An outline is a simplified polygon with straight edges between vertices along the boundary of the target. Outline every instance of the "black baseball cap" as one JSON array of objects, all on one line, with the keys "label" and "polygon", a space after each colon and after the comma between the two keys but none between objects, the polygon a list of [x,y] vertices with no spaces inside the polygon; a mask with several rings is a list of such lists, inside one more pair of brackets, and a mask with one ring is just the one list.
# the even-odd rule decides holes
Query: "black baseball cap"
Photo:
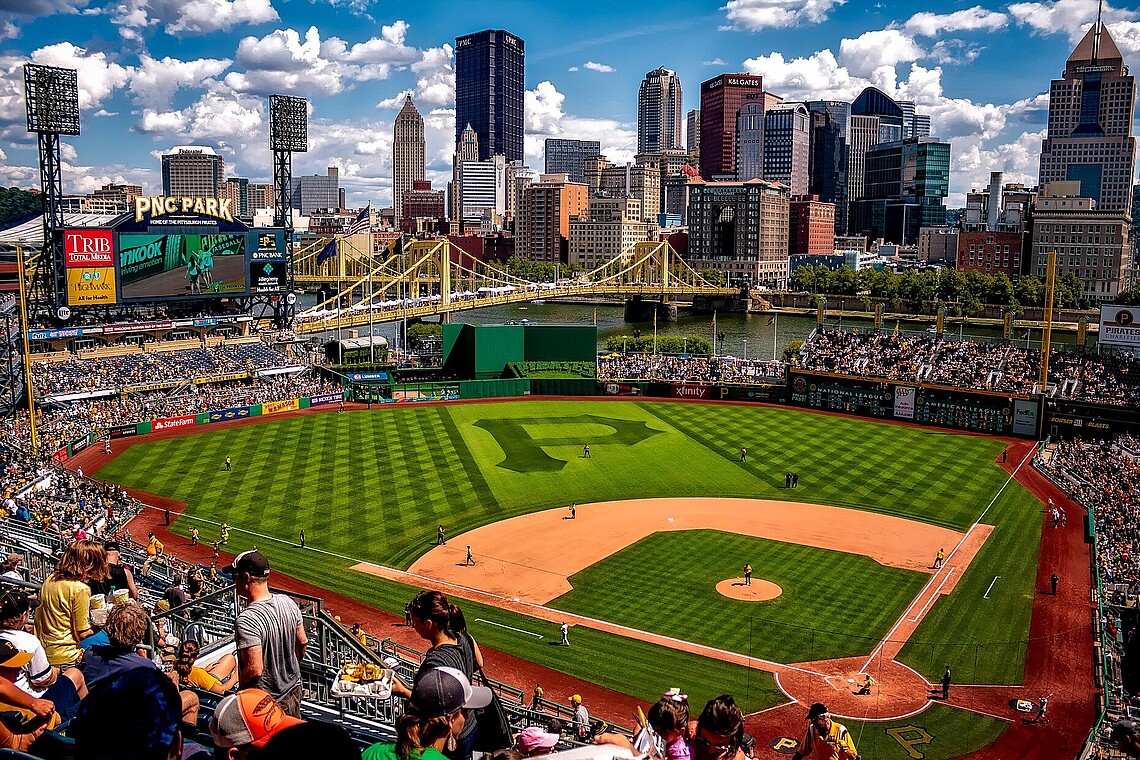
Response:
[{"label": "black baseball cap", "polygon": [[491,703],[493,696],[491,689],[479,686],[472,686],[467,678],[461,671],[451,668],[435,668],[420,676],[415,683],[409,700],[420,717],[431,717],[449,715],[462,708],[475,709],[485,707]]},{"label": "black baseball cap", "polygon": [[237,555],[232,563],[222,568],[222,571],[230,575],[244,573],[256,578],[265,578],[269,577],[270,567],[268,561],[263,554],[255,550],[248,550]]},{"label": "black baseball cap", "polygon": [[7,591],[0,594],[0,620],[4,620],[15,617],[22,614],[35,606],[25,593],[18,591]]},{"label": "black baseball cap", "polygon": [[807,720],[813,720],[820,716],[828,714],[828,710],[824,704],[819,703],[812,704],[806,717]]},{"label": "black baseball cap", "polygon": [[109,540],[104,543],[104,547],[105,551],[116,551],[121,552],[121,546],[118,540]]}]

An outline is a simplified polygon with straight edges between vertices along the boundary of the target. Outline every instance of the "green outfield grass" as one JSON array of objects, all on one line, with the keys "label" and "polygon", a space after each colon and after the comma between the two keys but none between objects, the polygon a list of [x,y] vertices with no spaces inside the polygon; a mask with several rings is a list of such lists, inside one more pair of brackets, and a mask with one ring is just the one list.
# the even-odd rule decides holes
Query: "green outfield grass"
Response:
[{"label": "green outfield grass", "polygon": [[[299,527],[305,528],[310,546],[354,558],[406,568],[429,547],[441,522],[453,539],[466,530],[515,515],[576,502],[667,496],[763,497],[840,505],[904,516],[964,531],[1005,483],[1007,475],[993,463],[1003,444],[989,439],[774,408],[638,401],[523,401],[479,404],[416,406],[306,416],[199,433],[174,440],[135,443],[97,476],[189,503],[174,529],[186,535],[196,519],[222,521],[260,536],[236,534],[230,549],[257,543],[276,566],[308,582],[399,613],[411,589],[342,571],[350,563],[291,548]],[[922,672],[955,642],[1007,642],[1026,637],[1032,596],[999,585],[1001,612],[980,605],[980,596],[993,577],[1034,577],[1041,505],[1013,483],[988,516],[999,528],[960,583],[958,592],[939,601],[932,610],[938,625],[924,625],[916,637],[929,643],[929,653],[920,654]],[[590,632],[598,650],[546,648],[489,629],[484,637],[492,646],[637,696],[673,685],[669,672],[716,674],[726,691],[743,680],[717,663]],[[877,631],[911,581],[877,587],[858,571],[851,580],[836,579],[829,588],[837,606],[882,612],[868,622]],[[1025,647],[1005,644],[990,646],[971,669],[976,682],[1007,682],[1021,672]],[[709,563],[704,549],[671,557],[685,569]],[[663,628],[683,623],[695,638],[711,636],[693,620],[659,622]],[[619,651],[630,646],[653,663],[634,667]],[[629,606],[649,611],[661,596],[648,592]],[[800,488],[783,489],[783,474],[799,471]],[[807,659],[823,644],[807,643],[797,660]],[[749,448],[749,462],[738,463],[740,446]],[[233,472],[222,472],[225,456],[233,457]],[[788,592],[801,580],[789,569]],[[582,458],[582,444],[590,443],[591,458]],[[811,584],[809,565],[801,582]]]},{"label": "green outfield grass", "polygon": [[[574,590],[553,601],[549,606],[777,662],[790,663],[868,654],[930,577],[926,574],[882,566],[869,557],[708,530],[656,533],[570,577]],[[744,561],[753,564],[754,578],[774,582],[784,590],[778,598],[760,603],[732,600],[714,591],[718,581],[739,576]],[[686,562],[684,557],[699,557],[702,561]]]}]

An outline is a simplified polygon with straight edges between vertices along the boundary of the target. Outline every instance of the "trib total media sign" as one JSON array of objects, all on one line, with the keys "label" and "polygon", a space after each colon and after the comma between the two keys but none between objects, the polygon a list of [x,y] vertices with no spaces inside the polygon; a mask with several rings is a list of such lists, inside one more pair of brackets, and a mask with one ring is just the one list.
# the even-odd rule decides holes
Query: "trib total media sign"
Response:
[{"label": "trib total media sign", "polygon": [[64,252],[67,286],[67,301],[69,306],[89,306],[117,303],[116,282],[112,241],[112,231],[108,229],[73,229],[64,231]]}]

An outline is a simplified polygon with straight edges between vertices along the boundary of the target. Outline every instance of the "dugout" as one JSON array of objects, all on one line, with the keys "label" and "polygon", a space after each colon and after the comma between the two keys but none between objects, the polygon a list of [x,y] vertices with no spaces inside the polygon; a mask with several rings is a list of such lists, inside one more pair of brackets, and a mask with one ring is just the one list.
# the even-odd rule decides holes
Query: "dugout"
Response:
[{"label": "dugout", "polygon": [[597,327],[592,325],[492,325],[444,324],[443,329],[443,368],[447,374],[467,380],[487,380],[503,378],[508,364],[530,362],[581,362],[596,363],[597,343]]}]

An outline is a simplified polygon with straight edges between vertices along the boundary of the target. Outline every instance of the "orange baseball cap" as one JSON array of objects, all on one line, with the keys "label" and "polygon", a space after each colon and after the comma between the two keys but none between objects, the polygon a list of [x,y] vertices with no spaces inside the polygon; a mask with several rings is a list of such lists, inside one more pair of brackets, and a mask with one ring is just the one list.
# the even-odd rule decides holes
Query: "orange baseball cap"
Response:
[{"label": "orange baseball cap", "polygon": [[305,722],[287,715],[271,695],[261,689],[251,688],[229,695],[220,701],[208,726],[216,746],[223,748],[250,746],[262,748],[278,731]]}]

